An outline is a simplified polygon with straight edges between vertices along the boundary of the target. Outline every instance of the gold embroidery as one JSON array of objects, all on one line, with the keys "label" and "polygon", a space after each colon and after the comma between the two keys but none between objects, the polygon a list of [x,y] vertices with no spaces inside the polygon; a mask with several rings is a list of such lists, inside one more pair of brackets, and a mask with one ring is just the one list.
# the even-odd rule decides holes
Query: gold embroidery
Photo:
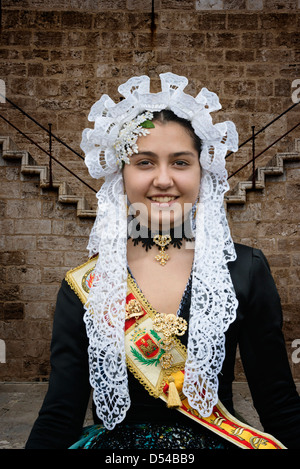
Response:
[{"label": "gold embroidery", "polygon": [[157,345],[153,342],[151,338],[146,338],[148,339],[143,338],[141,341],[140,345],[140,349],[143,353],[145,357],[148,357],[153,354],[153,352],[158,350],[158,349]]},{"label": "gold embroidery", "polygon": [[232,431],[232,435],[235,436],[241,440],[245,441],[244,440],[244,437],[243,439],[241,435],[242,435],[245,429],[242,427],[238,427],[236,428]]},{"label": "gold embroidery", "polygon": [[259,449],[260,445],[265,446],[267,445],[267,440],[263,438],[259,437],[251,437],[249,441],[251,445],[254,449]]},{"label": "gold embroidery", "polygon": [[216,418],[211,420],[212,423],[217,426],[221,427],[223,422],[225,421],[225,417],[224,419],[217,411],[216,414]]},{"label": "gold embroidery", "polygon": [[146,334],[146,330],[145,328],[141,329],[137,327],[135,331],[131,334],[130,341],[135,342],[142,336]]}]

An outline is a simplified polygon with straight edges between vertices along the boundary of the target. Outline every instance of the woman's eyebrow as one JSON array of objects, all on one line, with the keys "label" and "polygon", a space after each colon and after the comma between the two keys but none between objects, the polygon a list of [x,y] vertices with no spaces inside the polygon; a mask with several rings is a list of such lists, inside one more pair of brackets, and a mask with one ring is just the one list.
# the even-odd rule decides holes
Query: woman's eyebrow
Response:
[{"label": "woman's eyebrow", "polygon": [[159,156],[155,153],[150,151],[146,151],[140,150],[142,151],[137,151],[139,152],[134,154],[130,157],[136,156],[140,156],[138,155],[146,156],[157,157]]},{"label": "woman's eyebrow", "polygon": [[[176,152],[171,155],[175,157],[182,156],[194,156],[192,157],[196,156],[195,153],[194,153],[190,151],[179,151],[181,152]],[[197,156],[198,158],[198,155]]]},{"label": "woman's eyebrow", "polygon": [[[175,157],[187,156],[191,156],[195,157],[195,155],[193,152],[189,151],[181,151],[170,154],[170,156]],[[142,151],[138,151],[138,153],[132,155],[131,157],[136,156],[140,156],[138,155],[145,156],[157,157],[159,156],[155,153],[150,151],[146,151],[140,150]],[[198,155],[197,156],[198,158]]]}]

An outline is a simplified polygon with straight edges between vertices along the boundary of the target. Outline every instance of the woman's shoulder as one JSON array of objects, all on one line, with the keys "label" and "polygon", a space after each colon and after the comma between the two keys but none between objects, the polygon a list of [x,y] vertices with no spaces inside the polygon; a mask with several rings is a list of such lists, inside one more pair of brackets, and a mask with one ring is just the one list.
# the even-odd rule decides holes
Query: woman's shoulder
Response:
[{"label": "woman's shoulder", "polygon": [[257,258],[265,259],[265,257],[261,249],[256,248],[243,244],[238,243],[234,243],[234,245],[236,253],[236,262],[248,265],[252,265],[253,259],[259,259]]},{"label": "woman's shoulder", "polygon": [[254,248],[246,245],[235,243],[236,259],[233,261],[228,263],[228,268],[235,288],[239,296],[249,297],[248,296],[253,281],[263,281],[266,276],[270,274],[270,271],[268,263],[263,253],[260,249]]}]

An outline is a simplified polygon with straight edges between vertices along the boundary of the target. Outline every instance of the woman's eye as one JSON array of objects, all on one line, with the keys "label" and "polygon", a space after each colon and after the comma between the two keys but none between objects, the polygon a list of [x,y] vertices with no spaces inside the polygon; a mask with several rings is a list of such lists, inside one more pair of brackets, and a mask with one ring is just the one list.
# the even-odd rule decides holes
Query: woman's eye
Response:
[{"label": "woman's eye", "polygon": [[144,160],[140,161],[136,164],[139,166],[146,166],[151,165],[151,162],[148,160]]},{"label": "woman's eye", "polygon": [[181,160],[178,160],[173,163],[177,166],[186,166],[189,164],[185,161]]}]

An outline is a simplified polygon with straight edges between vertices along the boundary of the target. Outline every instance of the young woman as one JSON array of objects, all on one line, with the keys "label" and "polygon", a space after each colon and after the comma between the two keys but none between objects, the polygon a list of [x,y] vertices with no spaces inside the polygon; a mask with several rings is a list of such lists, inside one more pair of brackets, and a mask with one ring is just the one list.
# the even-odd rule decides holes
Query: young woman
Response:
[{"label": "young woman", "polygon": [[[228,186],[224,160],[228,149],[237,150],[237,133],[231,121],[213,125],[210,112],[220,108],[217,96],[204,88],[195,99],[182,91],[188,81],[169,72],[161,75],[162,93],[149,93],[149,77],[134,77],[119,88],[125,99],[117,104],[104,95],[93,107],[89,116],[96,128],[84,130],[82,144],[90,173],[105,180],[98,194],[98,213],[90,238],[90,261],[67,274],[58,296],[53,332],[49,389],[39,415],[27,443],[26,448],[155,449],[296,448],[300,448],[300,400],[291,375],[281,328],[282,316],[279,298],[266,259],[259,250],[233,244],[223,208],[223,198]],[[239,347],[254,403],[266,433],[262,433],[235,419],[232,398],[232,386],[237,343]],[[92,384],[95,424],[81,432]]]}]

